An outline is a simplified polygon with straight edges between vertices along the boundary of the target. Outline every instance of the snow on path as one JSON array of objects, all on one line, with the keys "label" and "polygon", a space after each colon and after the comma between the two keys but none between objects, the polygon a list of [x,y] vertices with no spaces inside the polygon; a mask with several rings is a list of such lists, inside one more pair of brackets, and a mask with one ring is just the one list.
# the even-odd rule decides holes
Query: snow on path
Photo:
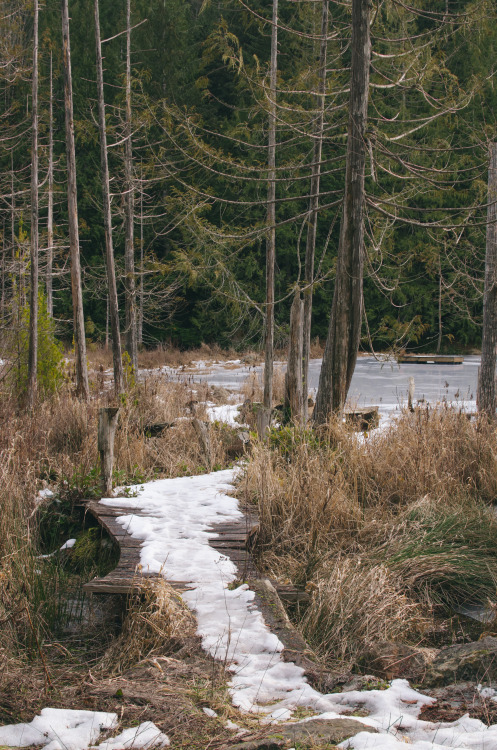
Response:
[{"label": "snow on path", "polygon": [[[102,731],[117,728],[118,719],[115,713],[65,709],[45,708],[31,722],[0,727],[0,746],[17,747],[43,746],[44,750],[86,750],[94,747]],[[154,747],[159,748],[169,745],[169,738],[164,734],[151,722],[145,722],[139,726],[125,730],[118,736],[102,743],[98,746],[99,750],[124,750],[124,748],[142,748],[146,750]]]},{"label": "snow on path", "polygon": [[117,520],[134,536],[142,540],[141,563],[145,570],[160,572],[167,580],[189,582],[192,587],[182,595],[196,615],[204,648],[215,658],[225,661],[232,674],[230,690],[234,705],[245,711],[262,715],[265,721],[280,721],[289,719],[296,708],[305,707],[313,709],[324,719],[338,718],[360,708],[369,711],[368,716],[356,720],[379,730],[379,735],[362,732],[343,743],[342,747],[357,750],[376,748],[390,749],[405,748],[407,742],[412,750],[440,750],[444,748],[477,748],[481,750],[497,750],[497,725],[488,727],[478,720],[464,716],[452,723],[432,723],[418,719],[421,708],[435,700],[412,689],[406,680],[394,680],[387,690],[360,691],[323,695],[309,685],[301,668],[282,659],[283,644],[270,632],[254,602],[254,594],[247,585],[233,586],[237,573],[234,564],[226,557],[209,546],[209,527],[222,522],[239,519],[241,515],[236,498],[229,496],[236,470],[228,470],[200,476],[160,480],[132,488],[138,497],[106,499],[101,502],[111,507],[141,506],[144,516],[124,515]]}]

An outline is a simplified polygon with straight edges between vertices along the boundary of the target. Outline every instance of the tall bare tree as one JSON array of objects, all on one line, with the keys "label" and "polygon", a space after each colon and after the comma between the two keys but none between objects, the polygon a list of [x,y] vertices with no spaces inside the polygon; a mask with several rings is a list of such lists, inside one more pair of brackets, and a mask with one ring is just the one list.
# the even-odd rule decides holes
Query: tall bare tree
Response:
[{"label": "tall bare tree", "polygon": [[138,368],[136,284],[134,248],[134,206],[135,202],[133,174],[132,118],[131,99],[131,0],[127,0],[126,5],[126,102],[125,125],[125,188],[126,192],[125,215],[126,230],[125,235],[125,280],[126,344],[126,350],[130,358],[133,369],[136,373]]},{"label": "tall bare tree", "polygon": [[365,135],[367,120],[369,77],[371,56],[370,19],[370,0],[352,0],[352,20],[350,89],[345,182],[345,191],[338,252],[336,275],[330,322],[323,359],[313,419],[317,425],[327,422],[332,412],[340,413],[343,408],[355,367],[360,339],[362,316],[362,300],[364,257],[364,222],[366,146]]},{"label": "tall bare tree", "polygon": [[266,304],[265,327],[265,356],[263,409],[263,418],[259,426],[259,433],[264,434],[269,425],[272,406],[273,380],[274,330],[274,286],[276,231],[275,227],[276,219],[276,125],[277,68],[278,22],[278,0],[273,0],[269,92],[268,170],[267,217],[268,232],[266,243]]},{"label": "tall bare tree", "polygon": [[481,362],[478,384],[478,411],[491,420],[495,419],[497,404],[496,384],[495,380],[497,335],[497,143],[490,144],[490,157],[488,175],[488,186],[485,271],[483,313],[482,345]]},{"label": "tall bare tree", "polygon": [[305,259],[305,280],[307,287],[304,292],[303,337],[303,401],[304,419],[307,420],[308,406],[308,374],[310,354],[313,291],[314,267],[319,200],[323,139],[327,64],[327,43],[329,19],[329,0],[322,0],[320,55],[319,60],[317,103],[317,115],[314,128],[313,139],[313,149],[309,209],[309,217],[307,231]]},{"label": "tall bare tree", "polygon": [[47,313],[51,318],[53,315],[53,243],[54,233],[53,229],[54,199],[54,139],[53,116],[53,56],[51,51],[50,56],[49,79],[49,133],[48,156],[48,174],[47,178],[48,202],[47,230],[46,271],[45,279],[47,303]]},{"label": "tall bare tree", "polygon": [[81,275],[77,200],[77,187],[74,130],[73,102],[68,0],[62,0],[62,26],[64,82],[66,147],[67,161],[68,217],[71,263],[71,279],[74,325],[75,354],[76,362],[76,393],[87,401],[89,398],[89,391],[86,350]]},{"label": "tall bare tree", "polygon": [[30,314],[28,364],[27,409],[32,410],[35,404],[37,389],[38,328],[38,296],[39,274],[39,234],[38,230],[39,218],[38,193],[38,65],[39,10],[38,0],[34,0],[33,53],[32,88],[32,137],[31,160],[31,227],[30,250]]},{"label": "tall bare tree", "polygon": [[97,80],[101,158],[103,205],[106,252],[106,261],[112,341],[114,377],[114,387],[117,396],[122,393],[124,387],[118,302],[114,255],[113,247],[111,207],[106,127],[102,51],[102,43],[100,30],[99,7],[99,1],[95,0],[94,6],[96,49]]}]

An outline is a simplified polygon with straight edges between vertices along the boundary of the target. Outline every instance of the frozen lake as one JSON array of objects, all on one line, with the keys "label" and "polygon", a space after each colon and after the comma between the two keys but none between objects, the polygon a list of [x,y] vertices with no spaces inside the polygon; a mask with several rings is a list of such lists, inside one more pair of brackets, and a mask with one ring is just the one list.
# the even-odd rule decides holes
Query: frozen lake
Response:
[{"label": "frozen lake", "polygon": [[[425,364],[399,364],[393,360],[379,361],[370,355],[358,359],[349,395],[349,404],[358,406],[377,405],[384,416],[406,404],[409,378],[413,376],[415,383],[415,400],[423,399],[432,404],[444,401],[454,404],[468,410],[475,410],[476,389],[480,356],[466,356],[463,364],[455,365]],[[188,377],[196,382],[207,382],[212,385],[221,386],[231,390],[238,390],[246,379],[253,373],[262,373],[262,366],[249,367],[236,360],[231,362],[214,364],[199,362],[194,370],[188,372]],[[311,394],[317,389],[322,359],[315,359],[310,361],[310,372],[309,381]],[[275,363],[275,367],[285,368],[284,363]]]}]

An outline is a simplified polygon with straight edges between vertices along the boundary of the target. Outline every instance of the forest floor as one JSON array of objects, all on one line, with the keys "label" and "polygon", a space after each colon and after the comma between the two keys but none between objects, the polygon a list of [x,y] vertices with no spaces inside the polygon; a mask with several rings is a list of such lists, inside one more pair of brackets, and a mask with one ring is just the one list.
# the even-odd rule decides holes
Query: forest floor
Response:
[{"label": "forest floor", "polygon": [[[253,443],[248,451],[239,444],[235,404],[260,398],[258,378],[252,376],[241,394],[184,376],[186,371],[218,366],[252,368],[259,358],[204,352],[165,361],[161,353],[147,354],[140,366],[146,372],[121,405],[121,425],[116,438],[116,485],[135,485],[129,503],[147,498],[162,482],[163,510],[159,525],[169,545],[165,560],[177,550],[166,520],[175,518],[168,494],[179,476],[192,513],[207,522],[205,495],[189,488],[190,477],[205,478],[234,513],[238,500],[257,505],[261,525],[254,552],[262,575],[297,586],[308,595],[305,603],[289,606],[290,619],[309,644],[308,683],[302,683],[302,669],[281,663],[269,632],[252,630],[243,659],[258,661],[264,640],[272,659],[258,670],[243,669],[270,692],[252,702],[259,711],[239,710],[233,674],[225,667],[238,661],[219,647],[222,634],[203,625],[198,603],[191,599],[191,611],[166,582],[125,601],[117,596],[85,598],[83,582],[116,566],[116,555],[109,538],[81,512],[77,499],[99,495],[96,426],[98,407],[109,402],[107,359],[94,357],[92,402],[87,407],[65,392],[42,405],[33,418],[18,412],[6,398],[2,404],[2,455],[0,591],[0,721],[5,725],[28,722],[47,707],[65,709],[65,715],[42,714],[37,725],[9,738],[0,727],[0,745],[52,744],[49,750],[78,749],[109,739],[105,750],[166,744],[179,748],[267,747],[323,748],[336,746],[394,748],[497,747],[493,622],[497,578],[496,525],[492,505],[497,493],[495,434],[450,410],[402,414],[395,426],[360,441],[342,425],[333,425],[325,436],[287,426],[273,431],[268,444]],[[433,663],[450,648],[468,647],[483,638],[478,661],[458,652],[467,672],[428,680]],[[245,601],[244,623],[253,611],[250,596],[231,570],[211,603],[219,613],[229,598]],[[209,461],[191,423],[192,414],[211,420]],[[482,624],[457,613],[465,602],[480,604],[489,617]],[[322,715],[328,734],[316,723],[306,737],[295,722]],[[201,554],[199,587],[209,593],[207,558]],[[271,719],[290,720],[291,728],[266,724],[268,706],[282,714]],[[230,467],[237,456],[244,455],[245,467],[236,480]],[[105,716],[67,714],[73,710],[105,712]],[[169,425],[152,438],[149,427],[153,424]],[[30,732],[49,732],[42,742],[35,743]],[[238,418],[253,427],[250,409]],[[240,627],[238,637],[229,640],[235,650],[245,629]],[[373,735],[352,722],[377,730]],[[226,495],[227,479],[236,486]],[[150,546],[158,535],[149,533]],[[60,549],[71,538],[75,543]]]}]

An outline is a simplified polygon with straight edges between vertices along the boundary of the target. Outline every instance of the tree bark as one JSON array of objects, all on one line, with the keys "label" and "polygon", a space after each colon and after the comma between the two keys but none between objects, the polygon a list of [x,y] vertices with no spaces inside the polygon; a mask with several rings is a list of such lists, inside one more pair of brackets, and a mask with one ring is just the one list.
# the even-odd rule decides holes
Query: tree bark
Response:
[{"label": "tree bark", "polygon": [[477,403],[479,412],[491,420],[495,419],[497,405],[495,376],[497,336],[497,143],[492,143],[490,147],[490,158],[488,174],[488,196],[485,269],[483,311],[482,348],[478,385]]},{"label": "tree bark", "polygon": [[296,422],[301,422],[304,414],[303,405],[303,327],[304,303],[300,297],[300,293],[296,292],[293,302],[290,314],[290,336],[287,369],[285,380],[285,406],[289,408],[292,420]]},{"label": "tree bark", "polygon": [[49,137],[48,190],[47,242],[46,263],[46,284],[47,312],[50,317],[53,317],[53,197],[54,178],[53,147],[53,68],[52,52],[50,53],[49,90]]},{"label": "tree bark", "polygon": [[27,396],[27,407],[29,411],[33,411],[37,393],[38,326],[38,297],[39,275],[39,218],[38,195],[38,51],[39,11],[38,0],[34,0],[33,55],[32,90],[32,139],[31,162],[31,227],[30,250],[30,309],[29,332],[28,371]]},{"label": "tree bark", "polygon": [[327,422],[332,413],[342,413],[356,363],[361,331],[362,313],[364,222],[363,216],[365,193],[364,189],[366,148],[365,135],[367,120],[369,74],[371,53],[369,0],[352,0],[352,52],[344,203],[338,251],[336,276],[330,322],[322,365],[314,414],[314,422],[319,425]]},{"label": "tree bark", "polygon": [[[139,304],[137,329],[137,338],[139,346],[143,344],[143,333],[144,303],[144,243],[143,220],[143,186],[142,184],[140,194],[140,268],[139,291]],[[143,176],[141,173],[141,179],[143,183]]]},{"label": "tree bark", "polygon": [[131,0],[127,0],[126,9],[127,16],[126,39],[126,83],[125,164],[126,216],[125,258],[125,276],[126,280],[125,289],[126,337],[126,349],[129,356],[133,370],[136,374],[138,367],[137,327],[136,292],[136,286],[134,248],[134,199],[132,133],[131,86]]},{"label": "tree bark", "polygon": [[278,0],[273,0],[269,98],[268,168],[267,215],[268,231],[266,245],[266,309],[265,332],[265,354],[263,412],[260,422],[260,438],[265,434],[270,424],[272,404],[273,380],[274,332],[274,286],[276,229],[275,231],[276,163],[276,99],[277,77],[278,11]]},{"label": "tree bark", "polygon": [[96,44],[97,79],[101,160],[103,205],[106,252],[106,261],[112,341],[114,377],[114,388],[117,396],[123,392],[123,373],[119,319],[118,300],[113,248],[109,177],[105,115],[103,69],[99,13],[99,1],[95,0],[94,7]]},{"label": "tree bark", "polygon": [[73,108],[72,81],[69,24],[68,0],[62,0],[62,27],[63,49],[65,116],[67,166],[68,212],[69,239],[71,262],[71,281],[74,323],[75,356],[76,362],[76,393],[85,400],[89,400],[89,392],[82,292],[77,201],[77,188]]},{"label": "tree bark", "polygon": [[322,154],[324,122],[326,79],[327,55],[327,41],[329,17],[329,0],[323,0],[322,7],[318,91],[317,101],[318,115],[314,129],[314,137],[310,191],[309,214],[306,243],[305,264],[305,278],[306,288],[304,292],[303,345],[303,406],[304,420],[307,421],[308,409],[308,374],[310,354],[313,289],[312,285],[314,278],[314,266],[319,198]]}]

